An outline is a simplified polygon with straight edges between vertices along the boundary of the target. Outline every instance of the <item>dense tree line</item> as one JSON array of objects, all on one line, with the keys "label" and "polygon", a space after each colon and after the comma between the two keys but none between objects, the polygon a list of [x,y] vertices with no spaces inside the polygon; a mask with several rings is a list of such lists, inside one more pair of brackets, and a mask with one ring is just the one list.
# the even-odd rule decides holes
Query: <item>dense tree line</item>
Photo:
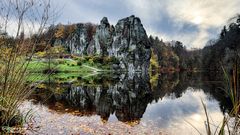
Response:
[{"label": "dense tree line", "polygon": [[[207,45],[202,49],[195,49],[187,50],[185,46],[179,41],[164,42],[158,39],[158,37],[154,38],[150,35],[149,39],[152,46],[152,53],[153,51],[152,57],[155,58],[158,63],[160,69],[166,69],[181,70],[179,71],[186,70],[193,70],[198,69],[210,71],[222,71],[222,68],[229,70],[233,69],[233,67],[240,66],[239,55],[240,57],[240,15],[232,18],[233,22],[226,26],[225,25],[219,35],[218,39],[208,41]],[[151,62],[152,63],[153,59]]]},{"label": "dense tree line", "polygon": [[187,70],[192,71],[200,68],[201,66],[201,50],[197,49],[187,50],[185,46],[179,41],[163,42],[163,41],[158,39],[158,37],[154,38],[151,35],[149,38],[152,48],[152,52],[153,50],[152,58],[155,54],[157,56],[157,60],[159,67],[160,70],[175,70],[180,71]]},{"label": "dense tree line", "polygon": [[207,43],[206,47],[203,48],[203,61],[202,68],[207,70],[216,71],[221,71],[223,67],[227,69],[232,69],[234,65],[239,65],[240,45],[240,15],[238,15],[238,16],[234,18],[234,22],[230,23],[228,26],[224,26],[220,34],[219,33],[219,38],[215,40],[211,40]]}]

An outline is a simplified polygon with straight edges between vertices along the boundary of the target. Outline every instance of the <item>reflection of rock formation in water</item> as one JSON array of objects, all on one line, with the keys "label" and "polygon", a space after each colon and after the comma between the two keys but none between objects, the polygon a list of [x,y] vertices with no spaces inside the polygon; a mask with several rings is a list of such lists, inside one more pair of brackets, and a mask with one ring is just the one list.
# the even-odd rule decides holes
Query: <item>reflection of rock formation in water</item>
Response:
[{"label": "reflection of rock formation in water", "polygon": [[69,106],[77,108],[83,112],[94,111],[103,118],[107,120],[109,116],[115,112],[116,117],[121,121],[126,121],[139,120],[144,113],[148,103],[152,102],[152,94],[149,81],[149,77],[147,76],[142,77],[140,73],[136,73],[133,75],[122,74],[119,78],[119,80],[117,83],[107,86],[103,85],[87,86],[76,86],[69,84],[68,90],[59,95],[55,93],[55,98],[59,101],[65,102]]},{"label": "reflection of rock formation in water", "polygon": [[[201,74],[194,74],[196,75],[186,73],[182,74],[164,74],[156,75],[155,78],[150,80],[149,76],[143,75],[140,73],[134,73],[136,74],[131,74],[111,75],[107,77],[96,77],[91,80],[85,80],[80,77],[77,83],[51,84],[52,89],[51,91],[53,95],[49,98],[45,104],[49,106],[50,109],[58,110],[61,108],[56,108],[56,103],[61,103],[63,106],[63,112],[67,107],[67,109],[72,108],[73,111],[79,111],[81,115],[89,115],[96,114],[100,115],[102,119],[107,120],[111,114],[115,114],[118,120],[126,122],[131,121],[140,120],[142,117],[146,109],[148,104],[162,99],[166,95],[176,98],[181,97],[188,87],[200,88],[204,88],[204,92],[211,95],[219,101],[223,100],[214,92],[212,87],[206,88],[210,85],[205,85],[208,83],[201,83]],[[40,101],[40,102],[46,100],[46,94],[41,94],[42,99],[36,99]]]},{"label": "reflection of rock formation in water", "polygon": [[136,120],[140,119],[145,111],[146,108],[148,103],[151,102],[152,96],[151,90],[150,88],[149,77],[147,76],[142,77],[138,75],[133,76],[129,77],[126,77],[122,78],[123,82],[121,83],[119,88],[117,94],[115,94],[116,104],[117,104],[116,109],[116,115],[119,120],[123,121]]}]

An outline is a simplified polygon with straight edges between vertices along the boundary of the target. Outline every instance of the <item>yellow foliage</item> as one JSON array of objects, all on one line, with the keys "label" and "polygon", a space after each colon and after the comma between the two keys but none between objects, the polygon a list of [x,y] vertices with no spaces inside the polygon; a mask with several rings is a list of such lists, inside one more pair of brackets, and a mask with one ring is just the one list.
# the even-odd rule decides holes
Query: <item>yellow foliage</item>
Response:
[{"label": "yellow foliage", "polygon": [[153,74],[155,75],[151,74],[150,77],[151,89],[153,90],[154,87],[157,87],[158,82],[158,78],[159,74],[157,73],[158,74]]},{"label": "yellow foliage", "polygon": [[[0,58],[1,58],[1,60],[4,60],[5,59],[5,60],[8,59],[12,50],[12,48],[6,48],[4,47],[4,48],[0,48]],[[5,58],[6,58],[6,59]]]},{"label": "yellow foliage", "polygon": [[45,50],[44,52],[39,51],[39,52],[36,53],[37,57],[44,57],[46,54]]},{"label": "yellow foliage", "polygon": [[159,67],[157,55],[153,53],[153,50],[151,53],[150,66],[151,70],[154,68],[158,68]]},{"label": "yellow foliage", "polygon": [[64,53],[65,52],[65,48],[63,46],[59,45],[57,46],[51,47],[50,52],[51,50],[51,53],[57,54]]},{"label": "yellow foliage", "polygon": [[42,83],[38,85],[38,88],[43,89],[47,89],[47,86],[44,84]]},{"label": "yellow foliage", "polygon": [[55,33],[55,37],[58,38],[63,38],[65,29],[63,25],[59,25]]}]

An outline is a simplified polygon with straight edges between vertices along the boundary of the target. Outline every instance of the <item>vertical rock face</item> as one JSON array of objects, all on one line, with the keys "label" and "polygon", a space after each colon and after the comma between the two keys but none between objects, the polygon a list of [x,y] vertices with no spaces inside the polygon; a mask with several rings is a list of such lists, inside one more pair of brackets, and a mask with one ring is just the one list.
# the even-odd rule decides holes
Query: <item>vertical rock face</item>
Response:
[{"label": "vertical rock face", "polygon": [[[72,33],[69,35],[67,39],[61,40],[61,43],[60,44],[64,45],[68,49],[71,54],[76,54],[83,55],[87,54],[87,51],[90,41],[88,41],[87,36],[87,30],[86,25],[85,25],[81,23],[80,23],[76,25],[76,30]],[[58,43],[59,44],[59,40]]]},{"label": "vertical rock face", "polygon": [[110,25],[107,18],[105,16],[101,21],[100,25],[97,27],[95,36],[94,40],[95,38],[95,45],[97,49],[96,54],[100,54],[104,56],[109,55],[109,51],[108,53],[109,48],[111,48],[112,40],[113,42],[113,37],[114,27]]},{"label": "vertical rock face", "polygon": [[145,71],[149,68],[150,56],[151,56],[150,45],[146,32],[139,18],[134,16],[129,17],[125,18],[118,21],[115,27],[109,24],[108,19],[105,17],[101,20],[100,25],[97,26],[96,29],[92,35],[88,33],[88,29],[86,25],[82,24],[78,24],[75,32],[70,35],[70,38],[66,40],[65,45],[70,51],[72,54],[83,55],[91,55],[110,56],[114,56],[120,60],[120,65],[118,66],[122,69],[128,70],[129,72],[140,71]]},{"label": "vertical rock face", "polygon": [[134,16],[130,16],[121,20],[119,20],[115,27],[115,33],[114,40],[112,45],[112,49],[113,55],[120,59],[121,63],[121,67],[124,68],[128,69],[128,71],[140,70],[143,71],[147,69],[148,69],[150,58],[150,46],[147,35],[143,26],[141,23],[140,19]]}]

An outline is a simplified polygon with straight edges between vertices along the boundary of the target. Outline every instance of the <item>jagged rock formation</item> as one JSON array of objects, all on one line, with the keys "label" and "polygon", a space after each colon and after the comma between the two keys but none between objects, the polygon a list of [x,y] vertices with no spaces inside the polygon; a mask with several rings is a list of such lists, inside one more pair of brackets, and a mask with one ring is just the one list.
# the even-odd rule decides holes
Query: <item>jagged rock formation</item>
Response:
[{"label": "jagged rock formation", "polygon": [[150,55],[151,57],[150,43],[149,43],[147,35],[144,28],[143,27],[139,18],[132,16],[119,20],[115,27],[115,33],[114,40],[112,45],[112,49],[113,55],[121,59],[121,66],[122,68],[126,68],[131,71],[132,70],[144,70],[148,69],[149,65]]},{"label": "jagged rock formation", "polygon": [[101,20],[100,25],[96,26],[95,31],[89,31],[89,26],[84,24],[76,24],[76,30],[68,36],[67,40],[56,41],[58,44],[62,44],[67,47],[70,53],[80,55],[93,55],[110,56],[114,56],[120,60],[119,68],[124,69],[132,72],[137,71],[146,71],[149,67],[149,63],[151,55],[151,52],[149,40],[145,30],[139,18],[132,15],[132,16],[119,20],[115,27],[109,24],[108,19],[105,17]]},{"label": "jagged rock formation", "polygon": [[109,50],[111,50],[112,43],[113,41],[114,27],[110,25],[107,18],[105,16],[101,21],[100,25],[98,27],[97,25],[94,41],[95,39],[95,47],[97,51],[96,54],[100,54],[104,56],[109,55]]}]

